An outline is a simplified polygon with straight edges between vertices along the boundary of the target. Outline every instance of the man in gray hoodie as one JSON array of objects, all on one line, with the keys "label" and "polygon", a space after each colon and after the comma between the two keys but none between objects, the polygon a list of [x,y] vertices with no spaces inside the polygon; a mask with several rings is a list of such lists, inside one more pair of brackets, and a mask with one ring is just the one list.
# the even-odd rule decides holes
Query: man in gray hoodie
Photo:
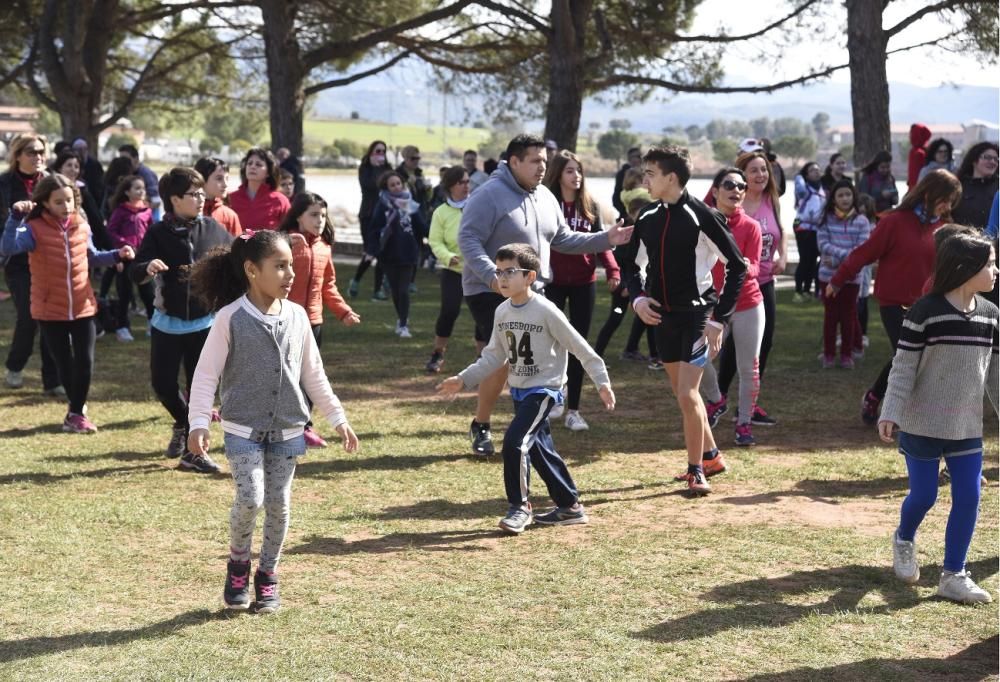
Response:
[{"label": "man in gray hoodie", "polygon": [[[552,279],[549,253],[553,250],[570,254],[595,253],[628,243],[633,229],[620,222],[605,232],[591,234],[572,231],[566,223],[560,203],[541,182],[546,170],[545,141],[537,136],[522,134],[512,139],[507,147],[506,158],[488,180],[468,200],[463,211],[458,240],[464,262],[463,277],[463,293],[475,321],[477,348],[480,352],[491,337],[495,309],[505,300],[499,293],[494,257],[499,247],[512,243],[527,243],[539,254],[540,272],[536,286],[541,288]],[[489,419],[506,380],[507,370],[503,366],[479,384],[476,416],[470,427],[473,454],[488,455],[494,452]]]}]

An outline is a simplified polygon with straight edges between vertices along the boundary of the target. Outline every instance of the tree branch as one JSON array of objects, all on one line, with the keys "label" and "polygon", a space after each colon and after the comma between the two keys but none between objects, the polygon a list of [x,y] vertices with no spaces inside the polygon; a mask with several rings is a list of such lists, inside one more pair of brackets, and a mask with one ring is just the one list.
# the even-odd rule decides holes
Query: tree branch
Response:
[{"label": "tree branch", "polygon": [[306,72],[324,63],[353,55],[360,51],[369,49],[406,31],[422,27],[440,20],[453,16],[472,3],[473,0],[457,0],[451,4],[396,24],[373,31],[354,39],[336,43],[327,43],[304,54],[301,60]]},{"label": "tree branch", "polygon": [[547,35],[552,31],[551,26],[543,21],[538,15],[528,11],[508,5],[490,0],[481,0],[476,3],[483,7],[494,10],[505,16],[513,16],[518,18],[530,25],[540,32]]},{"label": "tree branch", "polygon": [[944,10],[966,5],[981,5],[992,4],[992,0],[942,0],[934,4],[926,6],[908,16],[889,29],[884,32],[886,39],[887,39],[899,33],[928,14],[936,13]]},{"label": "tree branch", "polygon": [[405,51],[398,54],[388,61],[382,64],[367,70],[346,77],[329,80],[309,86],[304,89],[304,94],[308,96],[327,89],[344,86],[371,76],[389,68],[413,54],[411,51]]},{"label": "tree branch", "polygon": [[[734,36],[719,35],[705,36],[684,36],[676,34],[665,34],[661,36],[663,40],[671,42],[697,42],[718,43],[739,42],[759,37],[800,15],[812,6],[817,4],[820,0],[805,0],[801,5],[785,16],[758,30],[750,33]],[[953,2],[962,0],[949,0]]]}]

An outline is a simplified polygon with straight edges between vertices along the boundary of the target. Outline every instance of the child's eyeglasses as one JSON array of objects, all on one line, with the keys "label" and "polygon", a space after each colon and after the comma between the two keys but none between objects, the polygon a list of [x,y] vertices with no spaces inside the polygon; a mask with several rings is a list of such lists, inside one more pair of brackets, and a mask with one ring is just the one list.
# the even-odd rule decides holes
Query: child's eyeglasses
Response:
[{"label": "child's eyeglasses", "polygon": [[508,278],[512,276],[517,273],[522,272],[524,273],[531,272],[531,270],[511,267],[511,268],[502,269],[498,268],[495,271],[496,276],[498,279],[503,278]]},{"label": "child's eyeglasses", "polygon": [[747,184],[740,182],[736,182],[729,180],[724,180],[721,184],[722,188],[728,191],[737,190],[741,192],[747,190]]},{"label": "child's eyeglasses", "polygon": [[197,191],[195,192],[188,192],[183,195],[186,197],[190,197],[202,200],[206,199],[206,194],[202,191]]}]

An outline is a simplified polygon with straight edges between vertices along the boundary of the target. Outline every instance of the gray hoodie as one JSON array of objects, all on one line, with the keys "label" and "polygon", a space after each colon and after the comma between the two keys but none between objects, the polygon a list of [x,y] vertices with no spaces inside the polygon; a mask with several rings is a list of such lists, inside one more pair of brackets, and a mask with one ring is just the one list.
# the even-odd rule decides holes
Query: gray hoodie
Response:
[{"label": "gray hoodie", "polygon": [[544,185],[540,185],[530,192],[521,187],[514,178],[506,162],[502,162],[490,178],[469,197],[462,214],[458,237],[459,247],[464,260],[463,279],[463,294],[469,296],[492,291],[490,284],[495,278],[495,254],[502,246],[512,243],[528,243],[539,253],[541,266],[538,281],[543,283],[551,282],[550,249],[569,254],[596,253],[611,249],[607,232],[591,233],[574,232],[567,225],[559,202]]}]

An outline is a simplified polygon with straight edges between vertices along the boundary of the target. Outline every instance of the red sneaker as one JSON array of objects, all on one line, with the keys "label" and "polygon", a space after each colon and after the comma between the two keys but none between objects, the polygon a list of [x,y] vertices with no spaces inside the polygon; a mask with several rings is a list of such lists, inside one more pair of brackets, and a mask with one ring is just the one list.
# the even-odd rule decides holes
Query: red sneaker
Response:
[{"label": "red sneaker", "polygon": [[711,492],[711,488],[702,469],[697,473],[687,475],[688,489],[689,493],[695,496],[704,496]]}]

